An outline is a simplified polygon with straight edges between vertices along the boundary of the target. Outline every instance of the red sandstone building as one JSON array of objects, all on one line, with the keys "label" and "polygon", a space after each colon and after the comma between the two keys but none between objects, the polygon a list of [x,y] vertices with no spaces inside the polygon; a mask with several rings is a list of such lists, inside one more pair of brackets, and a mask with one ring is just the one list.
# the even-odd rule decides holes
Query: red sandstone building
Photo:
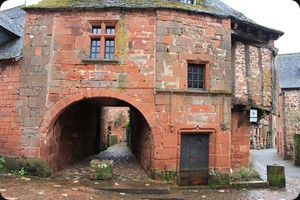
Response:
[{"label": "red sandstone building", "polygon": [[249,164],[250,138],[251,123],[249,119],[249,111],[252,107],[258,110],[259,117],[272,112],[273,95],[272,91],[274,76],[274,58],[277,52],[273,42],[284,33],[279,31],[260,26],[218,0],[186,1],[175,0],[119,1],[57,1],[43,0],[37,5],[25,8],[26,18],[24,35],[14,36],[20,40],[24,36],[24,42],[18,56],[0,58],[0,152],[2,156],[13,157],[32,157],[44,160],[48,163],[54,173],[63,168],[90,155],[98,153],[102,150],[103,136],[101,122],[101,108],[107,106],[124,106],[130,108],[131,139],[132,149],[140,164],[153,178],[159,178],[160,174],[167,171],[179,173],[181,184],[206,184],[209,170],[226,170]]},{"label": "red sandstone building", "polygon": [[299,139],[294,138],[296,134],[300,134],[300,53],[295,53],[293,54],[283,54],[279,55],[276,59],[276,63],[278,76],[278,85],[277,118],[277,146],[279,154],[285,159],[291,160],[295,160],[295,165],[300,165],[299,153],[295,152],[300,152],[299,145]]}]

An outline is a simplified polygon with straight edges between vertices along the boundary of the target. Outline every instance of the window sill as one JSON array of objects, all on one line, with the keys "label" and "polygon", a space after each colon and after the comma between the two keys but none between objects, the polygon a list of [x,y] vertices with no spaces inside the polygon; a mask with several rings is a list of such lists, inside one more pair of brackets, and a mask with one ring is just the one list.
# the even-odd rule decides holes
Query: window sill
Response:
[{"label": "window sill", "polygon": [[84,59],[83,58],[82,63],[104,63],[115,64],[119,64],[120,62],[119,60],[113,59]]},{"label": "window sill", "polygon": [[192,89],[177,90],[161,89],[157,89],[155,90],[159,93],[170,93],[187,94],[209,94],[218,95],[220,94],[231,95],[231,91],[224,91],[222,90],[212,91]]}]

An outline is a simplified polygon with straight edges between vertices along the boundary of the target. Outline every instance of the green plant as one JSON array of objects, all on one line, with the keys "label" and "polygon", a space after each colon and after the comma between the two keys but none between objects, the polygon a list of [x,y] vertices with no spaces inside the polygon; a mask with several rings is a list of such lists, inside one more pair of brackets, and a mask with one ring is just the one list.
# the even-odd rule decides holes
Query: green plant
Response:
[{"label": "green plant", "polygon": [[231,182],[243,181],[260,180],[260,175],[254,170],[253,165],[251,163],[249,167],[242,167],[238,168],[231,174],[230,179]]},{"label": "green plant", "polygon": [[114,126],[117,127],[125,123],[126,122],[126,118],[124,114],[121,112],[121,114],[120,112],[118,116],[114,121]]},{"label": "green plant", "polygon": [[0,157],[0,172],[2,172],[4,168],[5,159],[2,157]]},{"label": "green plant", "polygon": [[174,179],[174,175],[173,177],[174,174],[170,171],[166,171],[166,179],[167,183],[172,183]]},{"label": "green plant", "polygon": [[229,172],[221,171],[216,171],[212,170],[211,169],[209,178],[208,183],[208,185],[212,188],[213,188],[217,185],[229,185],[230,183],[230,176]]},{"label": "green plant", "polygon": [[24,168],[23,166],[20,170],[11,170],[11,173],[15,175],[18,175],[23,176],[27,174],[28,173]]}]

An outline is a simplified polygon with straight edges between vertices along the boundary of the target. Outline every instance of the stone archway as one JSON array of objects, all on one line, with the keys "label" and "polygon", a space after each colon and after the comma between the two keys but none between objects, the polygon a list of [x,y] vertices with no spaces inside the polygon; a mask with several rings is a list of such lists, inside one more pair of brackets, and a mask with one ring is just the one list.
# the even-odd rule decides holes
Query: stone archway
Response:
[{"label": "stone archway", "polygon": [[[152,134],[151,135],[153,143],[153,148],[158,141],[155,141],[155,137],[152,136],[161,129],[159,127],[156,123],[157,122],[156,117],[153,113],[150,106],[145,106],[137,100],[125,94],[123,94],[117,91],[105,90],[92,90],[88,91],[77,93],[62,99],[55,104],[48,112],[45,118],[39,131],[39,136],[41,140],[41,144],[39,156],[40,158],[45,159],[53,166],[56,162],[55,158],[58,158],[57,152],[52,149],[56,149],[59,144],[57,141],[60,135],[55,134],[54,127],[60,116],[68,110],[73,107],[82,103],[82,102],[96,99],[100,99],[100,100],[104,98],[109,99],[113,99],[118,100],[124,102],[129,105],[134,109],[136,113],[140,113],[139,115],[143,117],[148,125]],[[58,168],[53,167],[53,171],[57,171]],[[147,166],[150,168],[152,166]],[[149,164],[152,165],[152,163]]]}]

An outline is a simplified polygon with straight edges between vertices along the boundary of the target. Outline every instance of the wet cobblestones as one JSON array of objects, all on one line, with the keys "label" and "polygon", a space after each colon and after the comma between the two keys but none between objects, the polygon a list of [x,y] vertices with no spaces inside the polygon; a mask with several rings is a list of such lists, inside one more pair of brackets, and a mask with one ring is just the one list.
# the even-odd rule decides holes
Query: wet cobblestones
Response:
[{"label": "wet cobblestones", "polygon": [[[130,152],[125,143],[113,147],[80,163],[62,171],[54,176],[49,178],[27,177],[20,177],[12,175],[0,175],[0,192],[6,199],[27,200],[85,200],[89,199],[100,200],[134,200],[143,199],[146,195],[138,194],[130,194],[94,189],[95,186],[103,186],[125,182],[133,182],[143,184],[151,181],[142,168],[138,164],[135,158]],[[185,200],[273,200],[293,200],[299,195],[300,189],[300,173],[298,177],[287,177],[286,180],[287,181],[286,188],[274,188],[270,187],[265,189],[216,189],[187,189],[181,190]],[[89,171],[89,161],[92,159],[107,159],[114,160],[115,164],[115,178],[110,181],[93,181],[88,179]],[[260,163],[258,171],[265,173],[264,164]]]},{"label": "wet cobblestones", "polygon": [[285,189],[275,188],[270,187],[265,189],[242,189],[238,190],[234,189],[226,190],[217,190],[213,189],[205,190],[182,190],[183,196],[184,194],[185,199],[192,200],[202,199],[213,200],[293,200],[299,195],[300,191],[300,178],[287,178],[287,186]]},{"label": "wet cobblestones", "polygon": [[134,155],[130,151],[126,143],[120,143],[110,147],[106,150],[83,161],[75,165],[61,171],[54,176],[59,178],[65,178],[69,179],[71,178],[84,179],[88,179],[90,171],[89,170],[89,163],[92,159],[109,160],[114,160],[114,180],[129,181],[152,181],[138,163]]}]

